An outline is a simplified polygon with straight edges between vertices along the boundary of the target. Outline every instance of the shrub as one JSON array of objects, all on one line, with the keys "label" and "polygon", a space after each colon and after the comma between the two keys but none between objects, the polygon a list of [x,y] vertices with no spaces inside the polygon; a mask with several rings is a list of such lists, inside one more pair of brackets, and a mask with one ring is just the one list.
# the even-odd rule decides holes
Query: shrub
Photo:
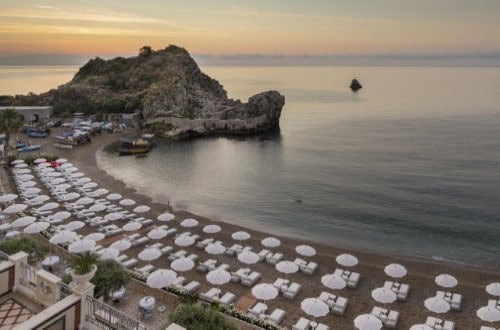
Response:
[{"label": "shrub", "polygon": [[217,308],[205,307],[199,304],[180,304],[176,309],[174,313],[172,313],[169,319],[170,322],[174,322],[191,330],[235,330],[237,329],[236,325],[228,321],[220,314]]},{"label": "shrub", "polygon": [[47,246],[40,244],[32,238],[28,237],[21,237],[0,242],[0,250],[10,255],[14,254],[18,252],[23,251],[29,254],[38,260],[42,258],[49,253],[49,249]]},{"label": "shrub", "polygon": [[88,251],[83,253],[76,256],[72,261],[72,267],[74,271],[77,275],[81,275],[89,273],[92,269],[92,266],[97,264],[98,260],[98,256],[95,254],[91,252]]},{"label": "shrub", "polygon": [[97,266],[98,267],[95,275],[91,282],[95,285],[94,294],[97,298],[103,296],[105,300],[108,300],[111,293],[119,289],[127,284],[130,279],[130,276],[126,270],[119,263],[114,260],[101,260],[103,261],[98,261]]}]

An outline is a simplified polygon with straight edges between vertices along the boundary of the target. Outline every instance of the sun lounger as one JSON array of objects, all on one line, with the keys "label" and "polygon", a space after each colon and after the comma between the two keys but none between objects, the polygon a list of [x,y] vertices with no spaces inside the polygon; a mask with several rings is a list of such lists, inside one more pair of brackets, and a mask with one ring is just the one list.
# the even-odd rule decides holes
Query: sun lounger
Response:
[{"label": "sun lounger", "polygon": [[[311,328],[311,321],[303,317],[301,317],[297,322],[296,324],[292,326],[292,330],[310,330]],[[315,328],[315,330],[329,330],[330,328],[326,325],[320,323],[319,322]]]},{"label": "sun lounger", "polygon": [[261,274],[255,271],[254,271],[247,276],[245,275],[241,276],[241,284],[247,286],[252,286],[261,279]]},{"label": "sun lounger", "polygon": [[161,249],[163,247],[163,243],[159,242],[155,243],[151,245],[148,246],[151,248]]},{"label": "sun lounger", "polygon": [[436,317],[428,316],[425,324],[426,324],[435,329],[444,330],[454,330],[455,326],[454,322],[450,321],[443,321],[442,319],[434,318]]},{"label": "sun lounger", "polygon": [[168,237],[174,235],[177,231],[177,229],[175,228],[171,228],[167,230],[166,229],[167,234],[166,237]]},{"label": "sun lounger", "polygon": [[132,241],[132,246],[138,246],[143,245],[150,241],[149,237],[144,236],[142,237],[141,237]]},{"label": "sun lounger", "polygon": [[134,266],[138,263],[138,260],[134,258],[132,258],[127,260],[123,262],[122,261],[122,266],[126,268],[130,268]]},{"label": "sun lounger", "polygon": [[221,290],[217,288],[212,288],[208,291],[200,294],[200,298],[206,301],[210,302],[214,300],[221,292]]},{"label": "sun lounger", "polygon": [[182,291],[183,290],[187,292],[193,293],[197,291],[198,291],[201,286],[199,282],[195,281],[192,281],[182,287]]},{"label": "sun lounger", "polygon": [[200,262],[196,269],[201,272],[208,272],[210,268],[211,269],[215,269],[215,265],[217,264],[217,260],[213,259],[209,259],[201,263]]},{"label": "sun lounger", "polygon": [[488,306],[494,308],[496,308],[500,310],[500,299],[496,300],[495,299],[491,299],[489,300],[488,301]]},{"label": "sun lounger", "polygon": [[461,307],[462,300],[462,296],[459,294],[448,292],[441,291],[437,291],[436,293],[436,297],[443,299],[450,304],[450,308],[456,311],[460,311]]},{"label": "sun lounger", "polygon": [[348,299],[343,297],[337,297],[335,301],[331,310],[332,313],[338,315],[342,315],[344,314],[348,304]]},{"label": "sun lounger", "polygon": [[195,264],[198,259],[198,255],[193,253],[193,254],[188,255],[190,256],[184,256],[185,258],[190,259],[194,262],[195,262]]},{"label": "sun lounger", "polygon": [[284,289],[288,288],[289,280],[284,279],[280,278],[277,278],[273,284],[273,286],[279,291],[280,291]]},{"label": "sun lounger", "polygon": [[359,282],[360,278],[360,274],[358,273],[340,269],[336,268],[334,272],[334,274],[341,277],[346,281],[346,285],[348,288],[355,289],[357,286]]},{"label": "sun lounger", "polygon": [[266,311],[268,307],[266,304],[259,302],[257,302],[252,308],[248,309],[248,314],[256,318],[260,318],[260,315],[265,314]]},{"label": "sun lounger", "polygon": [[267,321],[273,324],[278,325],[283,321],[286,315],[286,312],[281,309],[277,308],[269,315],[266,318]]},{"label": "sun lounger", "polygon": [[116,260],[117,261],[121,263],[122,262],[128,259],[129,257],[127,255],[123,254],[119,256],[118,256]]},{"label": "sun lounger", "polygon": [[170,261],[173,261],[179,258],[183,257],[188,253],[184,250],[178,250],[178,251],[174,253],[170,253],[170,255],[166,258]]},{"label": "sun lounger", "polygon": [[154,271],[155,267],[153,265],[149,264],[134,270],[142,275],[147,276],[153,271]]},{"label": "sun lounger", "polygon": [[227,292],[219,299],[214,299],[220,302],[218,303],[229,305],[227,304],[231,304],[236,298],[236,297],[233,293],[229,292]]},{"label": "sun lounger", "polygon": [[149,226],[150,225],[154,223],[154,221],[150,219],[146,219],[141,221],[143,227]]},{"label": "sun lounger", "polygon": [[391,289],[395,294],[396,292],[397,300],[402,301],[406,301],[410,288],[407,284],[396,283],[392,281],[385,281],[384,286],[384,288],[389,289]]},{"label": "sun lounger", "polygon": [[260,262],[261,261],[262,261],[266,259],[266,256],[271,252],[267,249],[262,249],[258,254]]},{"label": "sun lounger", "polygon": [[199,249],[203,249],[209,244],[213,242],[215,240],[212,238],[209,238],[205,239],[196,243],[196,247]]},{"label": "sun lounger", "polygon": [[266,262],[272,265],[275,265],[282,260],[283,260],[284,257],[282,253],[274,253],[276,254],[269,253],[266,257]]},{"label": "sun lounger", "polygon": [[174,281],[173,281],[171,285],[177,287],[182,288],[186,281],[186,278],[182,276],[177,277]]},{"label": "sun lounger", "polygon": [[248,268],[241,268],[236,271],[237,272],[232,272],[231,275],[231,282],[233,282],[237,283],[241,281],[241,277],[243,276],[247,276],[250,272],[251,270]]},{"label": "sun lounger", "polygon": [[287,298],[288,299],[294,299],[300,291],[302,287],[301,284],[294,282],[293,281],[286,289],[282,289],[283,297]]},{"label": "sun lounger", "polygon": [[235,256],[237,252],[238,251],[239,251],[243,248],[242,246],[238,244],[235,244],[230,247],[231,248],[226,249],[226,255],[231,256]]},{"label": "sun lounger", "polygon": [[160,247],[160,251],[162,255],[165,255],[171,253],[173,251],[173,247],[169,246],[165,246],[161,248]]}]

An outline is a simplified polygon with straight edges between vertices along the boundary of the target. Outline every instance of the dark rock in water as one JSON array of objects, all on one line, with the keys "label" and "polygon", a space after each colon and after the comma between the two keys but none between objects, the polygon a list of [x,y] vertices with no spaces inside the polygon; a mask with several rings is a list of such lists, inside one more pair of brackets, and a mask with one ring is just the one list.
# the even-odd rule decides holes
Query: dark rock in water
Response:
[{"label": "dark rock in water", "polygon": [[295,199],[295,203],[300,204],[304,203],[303,202],[301,199],[297,199],[296,201]]},{"label": "dark rock in water", "polygon": [[362,88],[362,86],[357,79],[353,79],[350,86],[351,90],[353,90],[355,92]]}]

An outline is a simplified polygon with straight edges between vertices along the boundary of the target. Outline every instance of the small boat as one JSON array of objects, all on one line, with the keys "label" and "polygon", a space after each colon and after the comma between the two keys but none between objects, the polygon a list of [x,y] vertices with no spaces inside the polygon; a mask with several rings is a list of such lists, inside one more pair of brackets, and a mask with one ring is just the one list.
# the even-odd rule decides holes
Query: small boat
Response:
[{"label": "small boat", "polygon": [[155,135],[151,134],[145,134],[138,138],[124,138],[120,139],[120,143],[118,151],[120,155],[136,155],[145,154],[149,152],[153,148],[155,144],[153,139]]},{"label": "small boat", "polygon": [[69,144],[58,143],[54,143],[53,146],[59,149],[72,149],[73,147],[73,145]]},{"label": "small boat", "polygon": [[43,130],[39,129],[29,129],[27,130],[27,134],[29,137],[36,138],[43,138],[47,137],[50,133],[50,130],[48,129]]},{"label": "small boat", "polygon": [[17,151],[22,153],[23,152],[27,152],[36,151],[41,149],[41,145],[28,145],[21,148],[17,149]]}]

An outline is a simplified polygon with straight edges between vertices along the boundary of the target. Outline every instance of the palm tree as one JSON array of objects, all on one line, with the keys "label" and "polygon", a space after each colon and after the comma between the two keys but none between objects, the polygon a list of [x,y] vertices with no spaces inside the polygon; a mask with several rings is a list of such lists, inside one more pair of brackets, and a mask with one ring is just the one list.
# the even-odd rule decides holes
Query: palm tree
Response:
[{"label": "palm tree", "polygon": [[0,112],[0,133],[5,133],[5,139],[4,154],[5,162],[8,163],[8,153],[10,138],[10,134],[18,131],[22,127],[23,123],[23,119],[21,115],[16,112],[13,108],[8,108]]}]

